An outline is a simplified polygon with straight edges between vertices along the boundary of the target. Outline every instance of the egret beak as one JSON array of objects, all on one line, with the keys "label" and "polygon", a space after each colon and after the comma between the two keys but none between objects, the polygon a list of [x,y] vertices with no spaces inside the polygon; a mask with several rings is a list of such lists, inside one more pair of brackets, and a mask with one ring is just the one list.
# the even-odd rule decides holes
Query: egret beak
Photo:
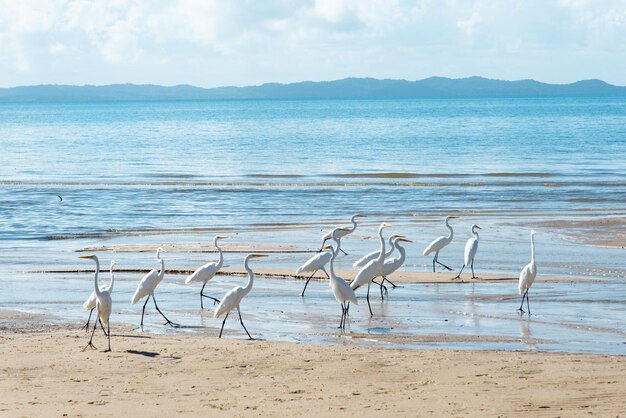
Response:
[{"label": "egret beak", "polygon": [[447,218],[452,219],[457,219],[461,217],[459,216],[450,216]]},{"label": "egret beak", "polygon": [[480,226],[476,225],[477,230],[478,229],[482,229]]},{"label": "egret beak", "polygon": [[361,214],[357,214],[356,217],[362,217],[360,218],[368,217],[368,215]]},{"label": "egret beak", "polygon": [[332,248],[332,246],[327,245],[323,247],[323,250],[331,250]]},{"label": "egret beak", "polygon": [[228,236],[218,235],[214,238],[219,239],[224,239],[228,238]]},{"label": "egret beak", "polygon": [[166,250],[161,247],[158,247],[157,250],[159,252],[167,252]]},{"label": "egret beak", "polygon": [[412,243],[413,241],[409,239],[402,237],[403,238],[399,238],[398,241],[406,242],[408,243]]},{"label": "egret beak", "polygon": [[94,257],[93,253],[92,255],[83,255],[78,257],[78,258],[85,259],[89,259]]},{"label": "egret beak", "polygon": [[118,264],[115,260],[111,260],[111,265],[113,266]]},{"label": "egret beak", "polygon": [[384,228],[391,227],[394,225],[388,223],[384,223],[380,226]]},{"label": "egret beak", "polygon": [[351,231],[351,228],[347,227],[339,227],[341,228],[337,228],[337,230],[346,231]]},{"label": "egret beak", "polygon": [[252,254],[252,257],[256,258],[267,257],[269,256],[267,254],[263,254],[255,253],[256,254]]}]

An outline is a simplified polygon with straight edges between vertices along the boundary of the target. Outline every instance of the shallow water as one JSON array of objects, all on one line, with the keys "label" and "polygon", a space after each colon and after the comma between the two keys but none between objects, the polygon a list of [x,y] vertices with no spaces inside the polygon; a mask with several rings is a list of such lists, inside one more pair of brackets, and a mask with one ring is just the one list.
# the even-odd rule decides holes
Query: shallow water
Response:
[{"label": "shallow water", "polygon": [[[334,325],[338,310],[325,285],[315,283],[305,301],[296,297],[301,282],[266,280],[250,296],[249,325],[264,338],[309,341],[396,344],[413,347],[496,348],[622,353],[625,273],[624,249],[592,247],[584,228],[565,235],[564,230],[546,225],[545,221],[582,221],[626,217],[626,99],[585,97],[528,99],[351,100],[0,104],[0,308],[23,309],[75,320],[83,318],[79,303],[90,291],[90,275],[50,275],[31,271],[89,268],[75,253],[86,247],[112,246],[114,253],[100,253],[103,263],[114,256],[123,268],[154,268],[153,249],[162,244],[209,243],[216,232],[229,234],[228,243],[286,245],[299,250],[315,250],[323,233],[332,225],[345,224],[354,212],[371,215],[342,245],[351,255],[339,258],[337,268],[346,269],[360,256],[377,248],[376,227],[383,219],[416,242],[407,246],[406,270],[430,271],[430,259],[420,254],[430,240],[447,232],[441,222],[446,214],[463,214],[454,223],[455,239],[439,258],[458,270],[471,224],[478,223],[483,229],[475,265],[477,273],[494,273],[515,277],[530,258],[529,229],[537,228],[537,258],[540,275],[599,279],[601,283],[536,284],[537,311],[528,322],[509,308],[516,303],[515,285],[413,285],[392,291],[389,302],[373,306],[382,312],[370,322],[362,305],[352,308],[351,337],[337,337]],[[192,288],[166,281],[160,287],[164,306],[190,327],[216,322],[194,309]],[[140,276],[121,275],[115,321],[136,322],[138,307],[125,306]],[[214,254],[174,252],[167,255],[167,268],[192,268],[214,258]],[[268,267],[296,269],[310,254],[273,253]],[[409,336],[430,334],[473,335],[473,341],[420,341]],[[124,245],[146,245],[150,253],[124,252]],[[224,278],[215,284],[222,293],[238,278]],[[234,267],[242,264],[240,255],[228,255],[226,263]],[[491,336],[487,342],[475,340],[481,333]]]},{"label": "shallow water", "polygon": [[[626,290],[623,285],[612,283],[536,283],[530,293],[532,316],[518,314],[519,300],[515,282],[505,283],[407,285],[390,290],[384,302],[380,299],[379,289],[372,288],[371,301],[374,316],[370,317],[365,298],[365,289],[358,289],[359,304],[350,307],[350,317],[345,334],[337,329],[341,311],[326,281],[311,281],[305,297],[299,297],[304,281],[258,278],[251,293],[242,302],[241,308],[245,324],[254,337],[270,340],[310,343],[339,343],[348,341],[373,346],[421,348],[490,349],[615,354],[626,355],[626,324],[623,320],[626,309]],[[46,321],[60,320],[78,322],[86,320],[88,314],[78,307],[90,294],[91,277],[84,275],[45,275],[42,281],[16,279],[9,282],[13,292],[0,292],[0,307],[47,315]],[[170,319],[182,325],[175,328],[163,325],[163,319],[149,302],[145,319],[145,332],[166,333],[188,332],[216,336],[223,320],[212,318],[213,304],[205,301],[205,312],[199,309],[199,285],[184,285],[184,277],[169,275],[159,286],[156,293],[159,306]],[[120,274],[113,293],[114,309],[112,317],[113,330],[117,322],[139,324],[143,301],[131,306],[130,301],[140,275]],[[245,284],[246,277],[218,276],[207,285],[206,293],[219,298],[232,286]],[[234,312],[225,325],[225,338],[245,338]],[[105,274],[101,281],[109,281]]]}]

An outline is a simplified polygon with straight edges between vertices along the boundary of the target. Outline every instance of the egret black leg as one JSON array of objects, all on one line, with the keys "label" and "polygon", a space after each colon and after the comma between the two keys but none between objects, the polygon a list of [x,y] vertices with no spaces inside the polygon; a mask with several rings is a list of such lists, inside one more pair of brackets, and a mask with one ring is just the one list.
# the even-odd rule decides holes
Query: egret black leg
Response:
[{"label": "egret black leg", "polygon": [[205,287],[207,282],[204,282],[204,283],[200,291],[200,297],[201,305],[201,309],[205,309],[203,307],[203,291]]},{"label": "egret black leg", "polygon": [[344,250],[340,248],[340,250],[346,257],[348,254],[348,253],[344,251]]},{"label": "egret black leg", "polygon": [[522,296],[521,305],[520,303],[520,308],[518,310],[523,314],[525,312],[522,307],[523,307],[524,298],[528,295],[527,294],[528,288],[525,293]]},{"label": "egret black leg", "polygon": [[85,325],[80,329],[82,329],[84,328],[86,333],[88,333],[90,321],[92,314],[95,308],[92,308],[89,315],[88,320]]},{"label": "egret black leg", "polygon": [[228,312],[225,317],[222,323],[221,330],[220,329],[219,337],[217,338],[221,338],[223,330],[227,317],[228,317],[230,312]]},{"label": "egret black leg", "polygon": [[369,312],[370,310],[370,315],[373,316],[373,313],[371,307],[369,297],[371,281],[370,283],[369,281],[368,286],[367,294],[366,299],[368,304]]},{"label": "egret black leg", "polygon": [[525,293],[526,293],[526,299],[528,312],[529,316],[531,315],[530,306],[529,308],[529,303],[528,288]]},{"label": "egret black leg", "polygon": [[152,295],[153,300],[155,305],[155,307],[157,310],[163,317],[166,321],[166,325],[167,324],[174,326],[176,326],[180,325],[171,321],[162,313],[157,304],[154,295]]},{"label": "egret black leg", "polygon": [[306,282],[302,292],[300,296],[303,297],[310,280],[312,280],[311,279],[317,271],[316,269],[309,277]]},{"label": "egret black leg", "polygon": [[92,342],[94,336],[98,321],[96,320],[94,323],[93,331],[87,346],[84,347],[82,351],[85,351],[87,348],[96,349]]},{"label": "egret black leg", "polygon": [[103,332],[105,336],[108,336],[108,334],[106,330],[105,330],[101,321],[99,317],[98,318],[98,322],[99,322]]},{"label": "egret black leg", "polygon": [[346,317],[348,316],[349,312],[350,302],[347,302],[346,307]]},{"label": "egret black leg", "polygon": [[323,241],[323,242],[318,252],[321,252],[324,248],[325,242],[326,244],[327,239],[326,239],[324,240]]},{"label": "egret black leg", "polygon": [[392,287],[392,288],[396,288],[398,286],[396,285],[392,282],[385,276],[383,276],[383,281],[381,283],[385,284],[383,283],[386,281],[393,286]]},{"label": "egret black leg", "polygon": [[379,285],[380,289],[381,297],[382,301],[383,299],[384,301],[383,288],[385,292],[388,292],[386,287],[381,283],[376,282],[373,278],[372,281],[372,283]]},{"label": "egret black leg", "polygon": [[433,272],[436,272],[435,266],[436,260],[437,255],[436,254],[434,258],[433,259],[433,263],[432,261],[433,267]]},{"label": "egret black leg", "polygon": [[478,279],[478,277],[476,277],[474,271],[473,266],[473,262],[472,260],[471,267],[472,275],[472,279]]},{"label": "egret black leg", "polygon": [[111,347],[110,338],[111,338],[110,333],[110,322],[107,326],[108,347],[108,348],[109,349],[104,352],[109,352],[111,351]]},{"label": "egret black leg", "polygon": [[142,313],[141,322],[140,327],[141,325],[141,329],[143,332],[143,323],[146,306],[150,298],[150,296],[149,294],[143,306]]},{"label": "egret black leg", "polygon": [[338,328],[342,329],[344,327],[345,323],[345,307],[343,301],[341,304],[342,313],[340,321],[340,324]]},{"label": "egret black leg", "polygon": [[452,271],[452,269],[446,265],[438,261],[438,252],[435,257],[435,262],[440,265],[444,267],[444,269],[446,269],[450,271]]},{"label": "egret black leg", "polygon": [[215,303],[220,303],[220,300],[210,296],[203,293],[204,287],[205,287],[207,282],[205,282],[200,292],[201,302],[201,309],[203,309],[203,297],[206,298],[213,300],[214,303],[213,303],[215,306]]},{"label": "egret black leg", "polygon": [[242,326],[246,332],[250,340],[254,340],[254,338],[250,335],[243,322],[239,308],[238,309],[238,313],[240,322]]},{"label": "egret black leg", "polygon": [[457,276],[455,276],[452,280],[460,279],[460,276],[462,272],[465,267],[465,264],[464,264],[461,269]]}]

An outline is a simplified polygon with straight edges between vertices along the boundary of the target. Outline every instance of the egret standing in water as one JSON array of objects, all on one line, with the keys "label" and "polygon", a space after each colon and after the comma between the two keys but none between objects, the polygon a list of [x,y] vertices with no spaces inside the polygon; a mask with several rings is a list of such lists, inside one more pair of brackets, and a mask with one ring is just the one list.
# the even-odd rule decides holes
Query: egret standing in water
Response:
[{"label": "egret standing in water", "polygon": [[[338,234],[338,238],[342,238],[354,232],[357,227],[356,218],[363,218],[368,216],[361,214],[354,214],[351,219],[352,226],[345,226],[341,227],[341,231]],[[322,251],[326,241],[330,240],[332,236],[332,231],[326,233],[322,238],[323,242],[320,251]],[[344,251],[340,250],[346,255],[348,254]]]},{"label": "egret standing in water", "polygon": [[400,254],[396,257],[388,259],[385,259],[381,273],[383,280],[380,284],[384,284],[384,280],[390,283],[393,287],[397,287],[386,277],[393,273],[399,269],[404,263],[406,259],[406,252],[404,248],[399,244],[402,242],[410,243],[414,242],[402,236],[400,236],[394,241],[394,245]]},{"label": "egret standing in water", "polygon": [[[356,290],[367,283],[368,288],[366,297],[371,316],[373,314],[369,299],[370,286],[375,278],[381,276],[383,266],[385,259],[385,241],[382,235],[384,228],[391,227],[392,224],[382,223],[379,228],[378,233],[380,244],[379,257],[370,261],[359,271],[349,286],[354,290]],[[382,295],[382,287],[381,289],[381,297]]]},{"label": "egret standing in water", "polygon": [[167,252],[159,246],[156,251],[156,258],[159,263],[160,261],[160,270],[154,269],[145,275],[141,280],[131,300],[131,304],[135,304],[144,297],[148,296],[143,306],[141,322],[141,328],[143,331],[143,322],[146,306],[151,296],[152,298],[156,309],[163,317],[166,321],[166,324],[175,326],[179,325],[171,321],[162,313],[157,304],[154,294],[155,289],[162,280],[164,276],[164,262],[162,258],[160,258],[160,252]]},{"label": "egret standing in water", "polygon": [[438,261],[439,252],[451,242],[453,238],[453,229],[449,224],[449,220],[459,218],[456,216],[447,216],[445,219],[445,225],[450,231],[448,236],[441,236],[432,241],[425,249],[422,254],[426,256],[435,251],[435,255],[433,259],[433,272],[435,272],[435,263],[436,263],[442,266],[446,269],[451,271],[452,269],[444,264]]},{"label": "egret standing in water", "polygon": [[[312,273],[307,280],[303,289],[300,295],[303,297],[309,282],[313,276],[317,271],[322,270],[326,275],[330,279],[329,275],[325,268],[325,266],[331,259],[333,255],[332,246],[326,246],[322,249],[326,249],[329,251],[318,253],[313,256],[297,269],[296,274],[299,274],[305,272],[312,272]],[[338,234],[346,231],[350,229],[343,227],[339,228],[335,228],[332,232],[334,234]]]},{"label": "egret standing in water", "polygon": [[471,266],[472,275],[472,279],[477,279],[474,273],[473,265],[475,256],[477,251],[479,241],[479,237],[478,233],[475,229],[481,229],[478,225],[474,224],[471,228],[471,232],[474,236],[468,239],[465,247],[464,254],[464,264],[460,271],[458,275],[452,279],[460,279],[460,276],[463,270],[466,266]]},{"label": "egret standing in water", "polygon": [[107,328],[106,334],[108,338],[108,349],[104,351],[111,351],[110,338],[110,323],[109,321],[112,308],[112,301],[110,293],[108,290],[101,290],[98,284],[98,276],[100,267],[98,257],[95,255],[86,255],[78,257],[84,259],[92,259],[96,264],[94,279],[94,291],[96,295],[96,303],[97,317],[94,323],[93,330],[88,345],[83,350],[83,351],[87,348],[96,349],[92,342],[95,332],[95,330],[99,321],[104,324]]},{"label": "egret standing in water", "polygon": [[200,292],[201,309],[203,309],[203,298],[208,298],[213,300],[214,304],[221,302],[218,299],[204,294],[203,292],[207,282],[213,278],[223,265],[223,255],[222,250],[218,245],[218,240],[227,238],[226,236],[216,235],[213,242],[218,252],[218,262],[210,262],[200,267],[192,274],[186,278],[185,283],[188,284],[194,282],[204,282]]},{"label": "egret standing in water", "polygon": [[[86,323],[83,327],[88,332],[91,317],[93,312],[96,307],[97,298],[95,290],[92,292],[88,299],[84,302],[83,307],[86,310],[90,310],[90,314]],[[102,285],[99,290],[103,291],[106,290],[111,294],[113,289],[114,281],[113,267],[118,263],[114,260],[111,260],[110,269],[110,282],[108,286]],[[106,332],[101,322],[101,326],[106,336]]]},{"label": "egret standing in water", "polygon": [[330,263],[329,269],[330,271],[329,283],[336,300],[341,304],[342,312],[339,328],[345,329],[346,319],[348,312],[350,302],[358,305],[358,301],[354,292],[354,291],[346,281],[335,274],[334,269],[334,261],[340,249],[340,238],[338,237],[339,229],[335,229],[332,234],[332,238],[335,243],[336,247],[330,249],[333,253]]},{"label": "egret standing in water", "polygon": [[520,274],[519,279],[518,289],[519,293],[522,297],[520,308],[518,309],[522,314],[524,313],[523,306],[524,298],[526,298],[528,313],[530,315],[529,301],[528,296],[528,291],[534,281],[536,277],[537,272],[535,260],[535,251],[534,236],[537,232],[535,230],[531,230],[531,260],[522,270]]},{"label": "egret standing in water", "polygon": [[238,313],[240,322],[242,326],[251,340],[253,339],[243,323],[240,311],[240,301],[251,291],[254,280],[254,274],[248,265],[250,259],[254,258],[267,257],[265,254],[248,254],[244,261],[244,267],[248,274],[248,281],[245,287],[237,286],[230,290],[222,299],[214,313],[214,318],[218,318],[225,314],[224,320],[223,320],[219,336],[221,338],[224,326],[227,318],[232,309],[236,308]]}]

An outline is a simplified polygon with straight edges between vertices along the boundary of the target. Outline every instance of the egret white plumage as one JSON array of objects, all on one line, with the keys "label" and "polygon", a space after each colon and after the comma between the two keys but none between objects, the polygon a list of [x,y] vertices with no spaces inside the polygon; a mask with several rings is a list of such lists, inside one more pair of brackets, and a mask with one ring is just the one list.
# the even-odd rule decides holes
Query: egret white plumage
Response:
[{"label": "egret white plumage", "polygon": [[[381,276],[382,269],[385,259],[385,241],[382,235],[384,228],[391,227],[392,224],[382,223],[379,228],[378,233],[380,244],[379,257],[369,262],[359,271],[349,286],[354,290],[356,290],[367,283],[368,288],[366,297],[371,316],[373,314],[369,300],[369,293],[371,284],[375,278]],[[382,288],[381,290],[381,296],[382,294]]]},{"label": "egret white plumage", "polygon": [[[365,265],[370,261],[374,259],[378,258],[380,251],[376,250],[369,253],[353,263],[353,268],[363,267]],[[395,249],[394,243],[395,239],[401,237],[405,237],[400,234],[392,234],[388,239],[388,245],[389,247],[385,255],[385,259],[388,259]]]},{"label": "egret white plumage", "polygon": [[218,261],[206,263],[197,269],[190,275],[186,278],[185,283],[188,284],[194,282],[204,282],[200,292],[201,309],[203,309],[203,298],[208,298],[213,300],[214,304],[220,302],[220,300],[204,294],[203,292],[207,282],[213,278],[223,265],[223,254],[221,249],[218,244],[218,240],[227,238],[226,236],[216,235],[213,241],[214,245],[218,252]]},{"label": "egret white plumage", "polygon": [[412,241],[401,236],[394,241],[394,245],[400,254],[394,258],[386,259],[385,260],[382,268],[381,275],[383,278],[382,284],[387,280],[392,286],[397,287],[386,277],[399,269],[404,263],[406,259],[406,253],[405,248],[400,245],[400,242],[412,243]]},{"label": "egret white plumage", "polygon": [[[90,314],[86,323],[83,327],[88,332],[91,317],[93,312],[96,307],[97,298],[95,290],[93,290],[88,299],[84,302],[83,307],[86,310],[90,310]],[[113,268],[117,263],[115,260],[111,260],[110,267],[110,281],[108,285],[102,285],[100,288],[101,292],[105,290],[109,292],[109,294],[112,293],[114,283],[114,279]],[[101,326],[106,336],[106,332],[101,323]]]},{"label": "egret white plumage", "polygon": [[537,232],[535,230],[531,230],[531,261],[524,267],[520,273],[519,279],[518,290],[520,295],[522,295],[522,299],[520,307],[518,310],[523,314],[524,310],[522,309],[524,300],[525,297],[527,302],[528,314],[530,315],[529,301],[528,296],[528,290],[532,285],[536,277],[537,272],[535,260],[535,251],[534,236]]},{"label": "egret white plumage", "polygon": [[354,291],[346,281],[335,274],[334,267],[334,261],[340,249],[340,238],[338,237],[339,229],[335,229],[332,234],[332,238],[335,242],[336,248],[331,247],[332,255],[329,267],[330,272],[329,283],[336,300],[341,304],[342,312],[339,328],[345,329],[345,323],[348,312],[350,302],[358,305],[358,301],[354,292]]},{"label": "egret white plumage", "polygon": [[168,325],[176,326],[177,324],[171,321],[162,313],[157,304],[154,294],[155,289],[162,280],[164,276],[164,261],[160,256],[160,252],[166,252],[163,248],[159,247],[156,251],[156,258],[159,263],[160,261],[160,270],[153,269],[142,278],[131,300],[131,304],[135,304],[144,297],[148,296],[143,306],[141,322],[141,328],[143,331],[143,322],[146,306],[151,296],[157,310],[163,317]]},{"label": "egret white plumage", "polygon": [[[344,226],[341,227],[341,232],[338,233],[338,238],[342,238],[350,234],[355,231],[357,227],[356,218],[362,218],[367,217],[367,215],[359,214],[354,214],[351,219],[352,225]],[[322,251],[326,241],[330,240],[332,236],[333,230],[325,234],[322,238],[322,246],[319,250]],[[344,251],[340,250],[346,255],[348,254]]]},{"label": "egret white plumage", "polygon": [[449,236],[441,236],[432,241],[425,249],[422,254],[426,256],[435,251],[435,255],[433,259],[433,272],[435,272],[435,263],[436,263],[442,266],[446,269],[451,271],[452,269],[446,265],[438,261],[439,252],[451,242],[453,238],[453,229],[449,224],[449,220],[452,219],[458,218],[458,216],[447,216],[445,219],[445,225],[449,230]]},{"label": "egret white plumage", "polygon": [[78,257],[84,259],[91,259],[96,263],[96,267],[94,277],[94,291],[96,295],[96,308],[98,316],[94,323],[93,330],[88,345],[83,350],[83,351],[87,348],[97,349],[92,342],[98,322],[101,321],[107,328],[106,334],[108,338],[108,349],[104,351],[111,351],[110,338],[110,316],[112,308],[112,301],[110,293],[108,290],[101,290],[98,284],[98,276],[100,268],[98,257],[95,255],[85,255]]},{"label": "egret white plumage", "polygon": [[479,241],[479,237],[478,233],[475,229],[481,229],[478,225],[474,224],[471,228],[471,232],[474,236],[468,239],[465,246],[464,255],[464,264],[459,273],[454,279],[460,279],[460,276],[463,270],[466,266],[471,266],[472,274],[472,279],[477,279],[474,273],[473,265],[475,256],[477,251]]},{"label": "egret white plumage", "polygon": [[240,322],[242,326],[251,340],[253,339],[243,323],[240,310],[240,301],[251,291],[254,280],[254,274],[248,264],[252,258],[268,257],[264,254],[248,254],[244,261],[244,268],[248,273],[248,281],[245,287],[237,286],[233,288],[225,294],[214,313],[214,318],[218,318],[225,314],[224,320],[223,320],[219,336],[221,338],[223,330],[226,320],[232,309],[236,308],[238,313]]},{"label": "egret white plumage", "polygon": [[330,279],[329,275],[324,266],[332,259],[332,246],[325,246],[322,248],[328,251],[326,251],[317,253],[308,260],[296,270],[296,275],[300,274],[304,272],[311,272],[311,275],[307,279],[304,287],[300,295],[303,297],[309,282],[314,275],[317,271],[322,270],[326,275]]}]

